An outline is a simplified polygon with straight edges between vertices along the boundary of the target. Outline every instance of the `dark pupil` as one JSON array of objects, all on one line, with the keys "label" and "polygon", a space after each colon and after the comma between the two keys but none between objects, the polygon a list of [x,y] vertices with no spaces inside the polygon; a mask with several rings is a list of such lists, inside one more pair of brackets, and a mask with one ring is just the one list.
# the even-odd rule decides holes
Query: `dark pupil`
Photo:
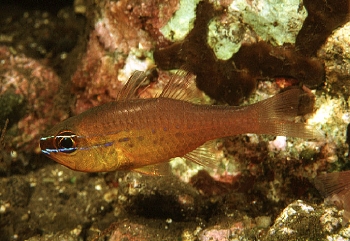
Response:
[{"label": "dark pupil", "polygon": [[73,138],[67,137],[63,137],[65,138],[61,138],[60,143],[60,147],[67,148],[72,148],[74,147],[74,143],[72,139]]},{"label": "dark pupil", "polygon": [[76,135],[74,133],[67,131],[63,131],[56,136],[56,148],[61,152],[68,153],[72,153],[76,151],[76,147],[77,143],[76,144],[77,139]]}]

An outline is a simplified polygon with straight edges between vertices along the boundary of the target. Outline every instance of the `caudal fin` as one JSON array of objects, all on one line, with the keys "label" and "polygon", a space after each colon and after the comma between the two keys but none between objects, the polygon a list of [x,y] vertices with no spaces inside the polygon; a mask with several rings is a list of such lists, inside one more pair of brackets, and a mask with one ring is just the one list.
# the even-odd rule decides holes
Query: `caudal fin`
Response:
[{"label": "caudal fin", "polygon": [[316,177],[315,180],[315,185],[319,192],[325,197],[336,194],[340,195],[344,195],[345,193],[350,192],[350,171],[344,171],[340,172],[337,172],[322,174]]},{"label": "caudal fin", "polygon": [[303,123],[296,123],[295,118],[298,116],[306,114],[305,112],[313,112],[313,102],[314,104],[313,96],[297,88],[294,88],[276,95],[275,96],[260,102],[256,104],[258,115],[259,123],[261,127],[261,134],[281,135],[282,136],[298,137],[308,139],[314,139],[319,138],[322,136],[319,131]]},{"label": "caudal fin", "polygon": [[350,217],[350,171],[343,171],[341,172],[337,172],[322,174],[315,178],[315,185],[318,190],[326,199],[326,201],[336,205],[339,208],[344,209],[344,213],[343,216],[346,222],[348,222]]}]

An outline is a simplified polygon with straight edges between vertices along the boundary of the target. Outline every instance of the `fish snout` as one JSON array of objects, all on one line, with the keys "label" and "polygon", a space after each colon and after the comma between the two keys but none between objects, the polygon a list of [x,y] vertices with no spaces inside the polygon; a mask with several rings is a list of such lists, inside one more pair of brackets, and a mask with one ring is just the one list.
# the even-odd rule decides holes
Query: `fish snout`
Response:
[{"label": "fish snout", "polygon": [[55,152],[57,152],[57,149],[55,148],[53,143],[54,139],[53,137],[44,137],[40,138],[40,144],[41,152],[47,155],[50,155],[50,153]]}]

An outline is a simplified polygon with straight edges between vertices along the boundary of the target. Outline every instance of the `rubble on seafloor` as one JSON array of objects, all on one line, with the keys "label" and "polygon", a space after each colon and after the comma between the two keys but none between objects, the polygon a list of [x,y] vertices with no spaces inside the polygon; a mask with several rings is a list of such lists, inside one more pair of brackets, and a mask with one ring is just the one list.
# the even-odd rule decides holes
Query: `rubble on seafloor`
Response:
[{"label": "rubble on seafloor", "polygon": [[[203,240],[350,240],[349,225],[343,223],[343,211],[334,206],[327,206],[313,184],[313,179],[321,172],[341,171],[349,168],[348,160],[349,148],[346,142],[346,127],[350,121],[349,106],[350,67],[349,42],[349,1],[273,0],[255,1],[167,0],[103,0],[99,1],[75,0],[73,5],[69,2],[54,12],[42,9],[40,5],[26,9],[19,3],[0,16],[2,22],[0,33],[0,129],[4,129],[0,144],[0,240]],[[291,85],[306,86],[315,96],[315,114],[301,117],[325,136],[321,139],[308,141],[296,138],[263,136],[250,134],[221,139],[217,144],[216,154],[222,164],[215,170],[209,170],[177,158],[171,164],[174,176],[158,177],[143,176],[132,172],[89,174],[73,172],[40,156],[37,140],[46,129],[65,118],[115,99],[122,86],[134,70],[151,71],[153,83],[144,96],[156,96],[169,78],[169,70],[184,68],[197,76],[197,86],[207,94],[206,102],[218,104],[251,104],[266,98]],[[6,118],[9,122],[5,129]]]}]

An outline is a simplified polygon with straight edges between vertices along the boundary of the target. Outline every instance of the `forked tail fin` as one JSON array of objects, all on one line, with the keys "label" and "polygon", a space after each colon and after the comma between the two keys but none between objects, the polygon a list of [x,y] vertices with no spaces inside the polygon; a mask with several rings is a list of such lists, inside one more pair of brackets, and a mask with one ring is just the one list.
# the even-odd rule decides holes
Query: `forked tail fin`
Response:
[{"label": "forked tail fin", "polygon": [[303,123],[296,123],[296,117],[313,111],[313,96],[297,88],[294,88],[276,95],[270,98],[255,104],[258,114],[258,118],[261,132],[258,134],[267,134],[284,136],[297,137],[308,139],[313,139],[322,137],[322,133],[314,128]]}]

